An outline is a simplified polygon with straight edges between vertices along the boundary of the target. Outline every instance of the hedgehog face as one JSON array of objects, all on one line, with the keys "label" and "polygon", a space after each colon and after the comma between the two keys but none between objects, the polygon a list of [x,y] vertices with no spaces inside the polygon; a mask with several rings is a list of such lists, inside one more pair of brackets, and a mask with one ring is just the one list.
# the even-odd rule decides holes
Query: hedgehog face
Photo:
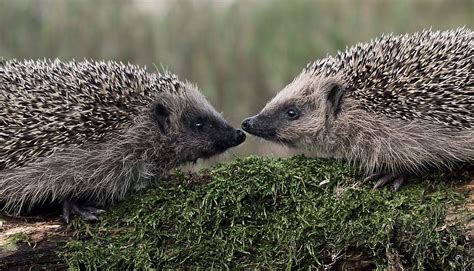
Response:
[{"label": "hedgehog face", "polygon": [[227,122],[209,103],[201,93],[193,86],[186,84],[185,89],[178,95],[170,97],[162,97],[155,103],[153,116],[157,128],[156,132],[162,134],[166,141],[168,148],[173,152],[175,157],[179,164],[190,162],[194,162],[199,158],[205,159],[223,152],[230,148],[241,144],[245,139],[245,134],[242,130],[233,128]]},{"label": "hedgehog face", "polygon": [[322,78],[304,72],[280,92],[264,107],[260,113],[255,116],[245,119],[242,123],[242,128],[251,134],[270,140],[278,142],[295,147],[315,146],[315,141],[324,136],[324,132],[333,125],[337,117],[341,110],[340,104],[344,88],[341,81],[336,78]]},{"label": "hedgehog face", "polygon": [[195,161],[200,158],[205,159],[223,152],[230,148],[238,145],[245,140],[245,133],[239,129],[236,129],[230,126],[222,117],[204,112],[194,112],[193,114],[184,116],[183,121],[184,127],[182,138],[190,145],[187,161]]}]

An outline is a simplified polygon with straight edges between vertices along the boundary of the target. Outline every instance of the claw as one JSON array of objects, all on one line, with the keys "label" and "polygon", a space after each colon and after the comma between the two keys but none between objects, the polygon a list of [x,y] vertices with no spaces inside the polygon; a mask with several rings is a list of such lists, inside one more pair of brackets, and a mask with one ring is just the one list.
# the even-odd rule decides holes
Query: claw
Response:
[{"label": "claw", "polygon": [[85,221],[90,222],[94,222],[99,220],[98,217],[101,214],[105,212],[105,210],[96,208],[92,206],[79,206],[76,202],[69,200],[65,200],[62,205],[63,213],[63,218],[67,225],[70,221],[71,214],[76,215],[80,217]]},{"label": "claw", "polygon": [[363,182],[371,181],[376,180],[382,177],[384,175],[381,173],[376,173],[371,175],[370,175],[363,180]]},{"label": "claw", "polygon": [[378,180],[376,184],[374,185],[374,189],[378,189],[383,187],[389,183],[393,183],[392,184],[393,191],[398,191],[400,188],[404,183],[406,179],[406,177],[402,175],[396,174],[391,174],[377,173],[367,177],[364,181]]},{"label": "claw", "polygon": [[97,208],[92,206],[86,206],[82,208],[84,209],[90,213],[96,215],[100,215],[106,212],[104,209]]},{"label": "claw", "polygon": [[393,191],[398,191],[403,184],[405,182],[406,178],[405,176],[399,176],[393,181],[392,188],[393,186]]},{"label": "claw", "polygon": [[70,202],[68,200],[64,200],[62,204],[63,218],[66,224],[69,224],[70,220],[70,214],[71,209]]},{"label": "claw", "polygon": [[374,186],[375,189],[380,188],[381,188],[395,179],[396,176],[393,174],[386,174],[381,177]]}]

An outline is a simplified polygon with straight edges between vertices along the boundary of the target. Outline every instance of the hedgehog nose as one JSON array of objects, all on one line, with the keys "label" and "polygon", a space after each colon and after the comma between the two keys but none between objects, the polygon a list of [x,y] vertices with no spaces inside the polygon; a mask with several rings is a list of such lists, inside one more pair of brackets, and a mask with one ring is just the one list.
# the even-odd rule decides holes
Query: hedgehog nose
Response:
[{"label": "hedgehog nose", "polygon": [[242,129],[246,131],[248,131],[251,127],[251,119],[250,117],[248,118],[244,119],[241,124]]},{"label": "hedgehog nose", "polygon": [[242,130],[238,129],[236,132],[236,138],[239,143],[243,143],[241,142],[245,141],[246,137],[246,135]]}]

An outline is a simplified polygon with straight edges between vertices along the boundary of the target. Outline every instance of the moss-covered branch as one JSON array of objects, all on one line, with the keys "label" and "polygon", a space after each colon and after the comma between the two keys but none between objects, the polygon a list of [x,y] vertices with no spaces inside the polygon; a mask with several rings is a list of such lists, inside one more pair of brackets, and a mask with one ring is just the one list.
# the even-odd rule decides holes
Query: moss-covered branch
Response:
[{"label": "moss-covered branch", "polygon": [[[172,181],[163,181],[145,193],[132,196],[108,213],[99,225],[86,225],[77,220],[73,226],[78,238],[67,244],[64,254],[71,267],[107,268],[184,267],[227,268],[244,267],[281,268],[314,267],[318,268],[339,267],[363,263],[368,267],[397,266],[434,269],[456,269],[469,268],[473,260],[472,247],[464,228],[471,215],[463,206],[466,198],[452,188],[452,182],[445,183],[447,175],[440,172],[411,182],[395,194],[389,189],[373,190],[370,183],[360,183],[361,178],[349,168],[332,160],[310,159],[299,156],[285,160],[255,157],[240,159],[191,175],[178,172]],[[454,219],[448,214],[456,205],[458,210]],[[458,175],[450,178],[460,179]]]}]

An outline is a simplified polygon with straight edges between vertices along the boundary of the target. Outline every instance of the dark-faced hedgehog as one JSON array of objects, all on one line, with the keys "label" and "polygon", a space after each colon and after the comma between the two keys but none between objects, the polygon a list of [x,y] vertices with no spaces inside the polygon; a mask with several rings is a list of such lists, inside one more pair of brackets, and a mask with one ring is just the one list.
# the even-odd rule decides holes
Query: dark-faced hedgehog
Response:
[{"label": "dark-faced hedgehog", "polygon": [[144,188],[155,179],[161,177],[171,169],[200,158],[209,158],[245,141],[245,133],[232,127],[209,103],[194,85],[180,81],[177,76],[170,73],[148,73],[145,68],[113,62],[75,61],[67,62],[55,61],[23,61],[9,60],[0,65],[0,200],[4,205],[3,210],[17,214],[43,204],[53,202],[62,203],[64,219],[68,222],[71,214],[76,214],[87,220],[96,220],[95,209],[78,203],[85,202],[103,206],[122,199],[129,191]]},{"label": "dark-faced hedgehog", "polygon": [[272,99],[258,115],[246,119],[241,123],[244,130],[254,135],[294,147],[326,154],[359,164],[361,168],[370,178],[379,180],[374,187],[380,187],[392,182],[396,191],[408,175],[418,173],[432,167],[450,166],[458,162],[472,163],[474,159],[474,75],[474,54],[473,31],[461,28],[449,31],[424,31],[413,34],[395,35],[385,35],[365,44],[359,44],[333,56],[309,63],[299,76]]}]

